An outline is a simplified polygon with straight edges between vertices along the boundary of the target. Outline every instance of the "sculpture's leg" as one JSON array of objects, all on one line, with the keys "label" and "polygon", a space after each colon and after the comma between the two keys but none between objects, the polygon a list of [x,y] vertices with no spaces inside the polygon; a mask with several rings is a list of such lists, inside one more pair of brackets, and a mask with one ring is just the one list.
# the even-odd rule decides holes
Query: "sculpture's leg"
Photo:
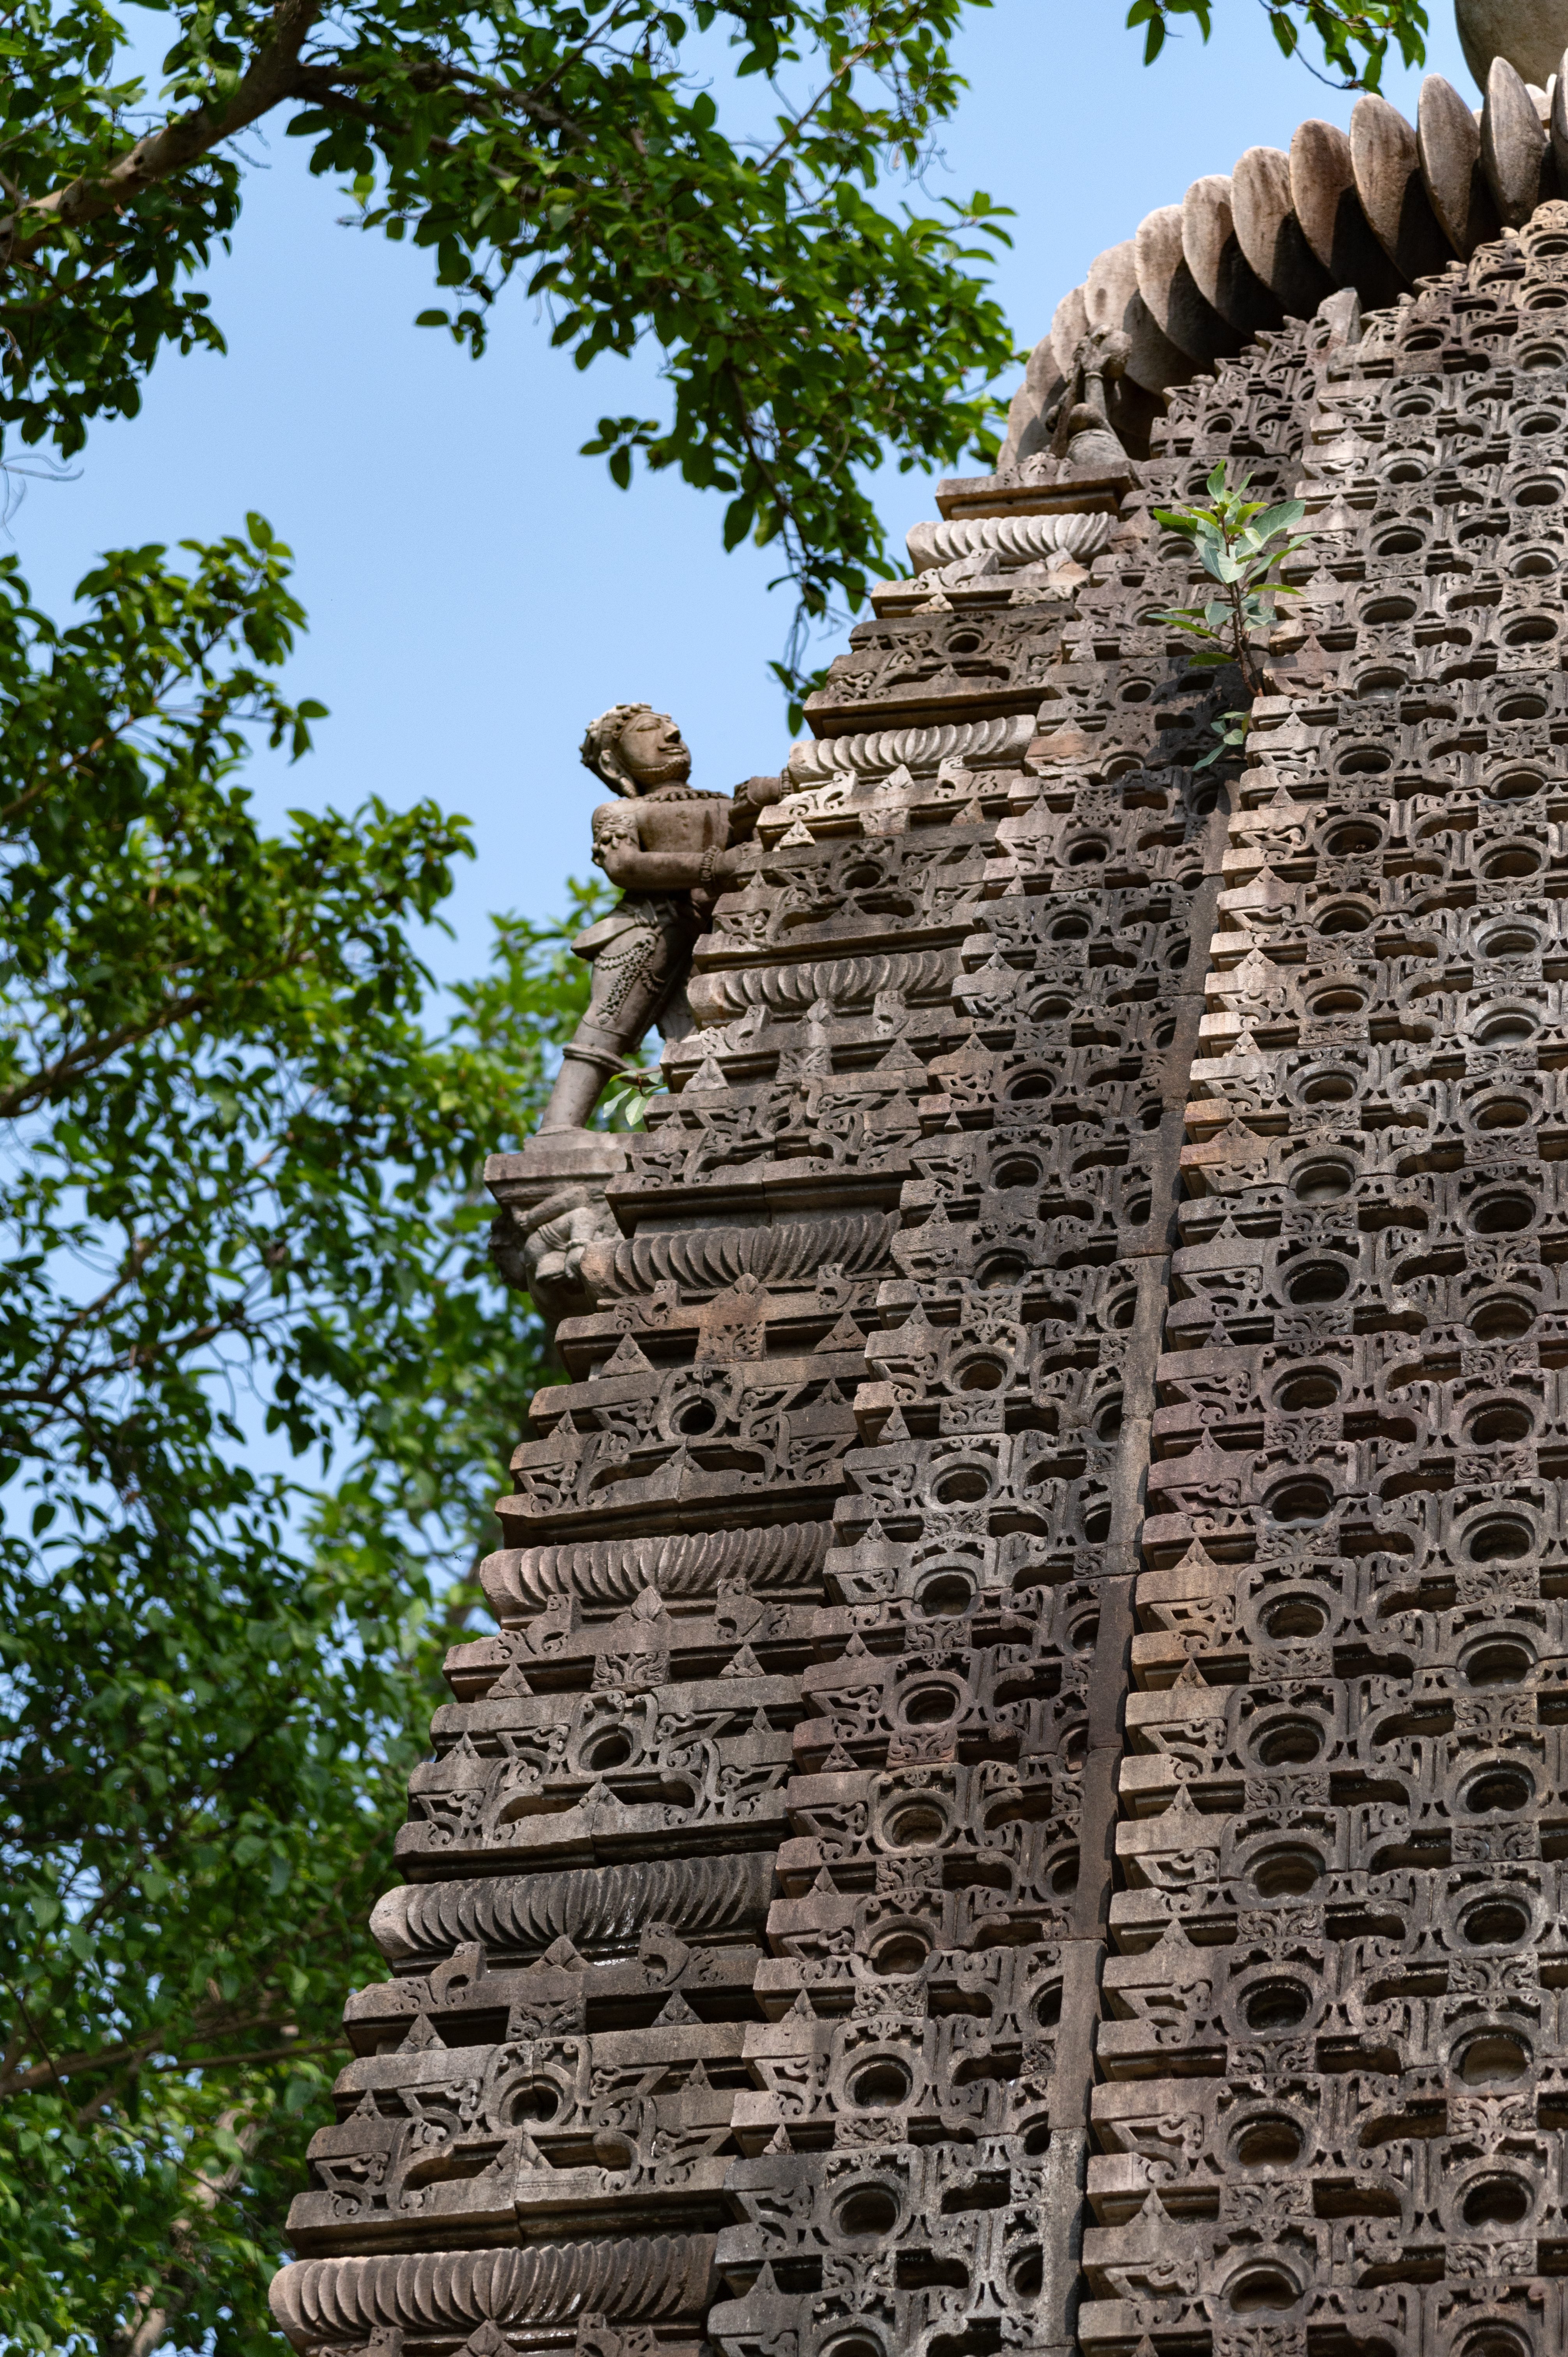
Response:
[{"label": "sculpture's leg", "polygon": [[681,991],[695,934],[695,921],[682,914],[628,931],[596,952],[593,961],[593,989],[589,1008],[564,1051],[563,1064],[539,1129],[542,1134],[586,1126],[607,1082],[627,1061],[658,1018],[666,1002]]},{"label": "sculpture's leg", "polygon": [[586,1126],[608,1078],[637,1041],[633,1038],[623,1044],[614,1040],[585,1042],[583,1036],[587,1028],[585,1024],[564,1052],[564,1060],[539,1129],[543,1134]]}]

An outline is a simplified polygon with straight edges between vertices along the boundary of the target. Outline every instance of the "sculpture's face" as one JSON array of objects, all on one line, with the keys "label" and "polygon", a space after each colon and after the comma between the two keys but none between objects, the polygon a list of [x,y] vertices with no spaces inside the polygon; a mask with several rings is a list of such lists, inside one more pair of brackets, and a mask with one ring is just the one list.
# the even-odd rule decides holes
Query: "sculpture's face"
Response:
[{"label": "sculpture's face", "polygon": [[642,713],[630,721],[621,733],[618,748],[620,761],[639,793],[663,784],[686,780],[691,771],[691,755],[673,719],[666,715]]}]

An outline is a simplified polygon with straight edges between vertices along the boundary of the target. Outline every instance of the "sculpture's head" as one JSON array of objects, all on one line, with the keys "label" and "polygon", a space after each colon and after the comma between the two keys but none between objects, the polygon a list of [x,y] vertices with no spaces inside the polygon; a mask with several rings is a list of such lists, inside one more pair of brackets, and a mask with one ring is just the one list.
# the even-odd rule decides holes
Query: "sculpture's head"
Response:
[{"label": "sculpture's head", "polygon": [[621,704],[600,716],[589,725],[581,747],[581,759],[585,766],[616,793],[634,797],[668,783],[685,782],[691,772],[691,755],[673,719],[645,704]]}]

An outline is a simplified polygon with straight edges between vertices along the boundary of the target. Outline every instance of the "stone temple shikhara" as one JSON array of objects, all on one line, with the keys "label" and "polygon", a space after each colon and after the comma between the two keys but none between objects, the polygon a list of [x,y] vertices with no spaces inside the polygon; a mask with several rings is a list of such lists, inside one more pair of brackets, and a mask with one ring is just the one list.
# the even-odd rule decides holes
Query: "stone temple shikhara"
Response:
[{"label": "stone temple shikhara", "polygon": [[[502,1263],[550,1301],[570,1383],[542,1393],[484,1577],[501,1633],[458,1648],[375,1927],[392,1977],[349,1998],[339,2123],[317,2136],[274,2306],[297,2350],[328,2357],[1560,2357],[1568,2337],[1568,111],[1498,59],[1482,114],[1430,83],[1414,130],[1379,100],[1207,181],[1096,264],[1035,356],[995,476],[951,482],[819,697],[785,776],[739,790],[722,851],[690,795],[672,828],[693,910],[690,975],[645,1135],[561,1125],[491,1168]],[[1227,689],[1155,615],[1197,594],[1187,545],[1156,523],[1223,459],[1309,514],[1243,769],[1194,772]]]}]

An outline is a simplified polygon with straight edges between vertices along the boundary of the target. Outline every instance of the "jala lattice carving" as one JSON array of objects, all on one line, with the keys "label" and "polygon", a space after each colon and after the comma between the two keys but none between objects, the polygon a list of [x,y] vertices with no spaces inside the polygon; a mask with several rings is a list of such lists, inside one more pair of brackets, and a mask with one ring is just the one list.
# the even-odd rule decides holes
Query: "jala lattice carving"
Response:
[{"label": "jala lattice carving", "polygon": [[[295,2346],[340,2357],[725,2352],[725,2357],[968,2357],[1077,2349],[1099,2357],[1548,2357],[1564,2339],[1568,1787],[1568,782],[1564,782],[1568,207],[1554,203],[1363,325],[1341,296],[1179,392],[1137,467],[1064,456],[943,493],[958,537],[925,533],[929,596],[891,591],[813,707],[818,737],[751,813],[689,982],[696,1028],[665,1048],[668,1091],[599,1187],[578,1260],[585,1309],[558,1329],[569,1381],[541,1394],[485,1578],[499,1633],[459,1648],[376,1927],[392,1976],[352,1999],[338,2122],[317,2136],[275,2309]],[[1305,497],[1314,538],[1234,784],[1194,769],[1222,690],[1153,616],[1189,595],[1189,554],[1153,516],[1243,453],[1262,490]]]}]

